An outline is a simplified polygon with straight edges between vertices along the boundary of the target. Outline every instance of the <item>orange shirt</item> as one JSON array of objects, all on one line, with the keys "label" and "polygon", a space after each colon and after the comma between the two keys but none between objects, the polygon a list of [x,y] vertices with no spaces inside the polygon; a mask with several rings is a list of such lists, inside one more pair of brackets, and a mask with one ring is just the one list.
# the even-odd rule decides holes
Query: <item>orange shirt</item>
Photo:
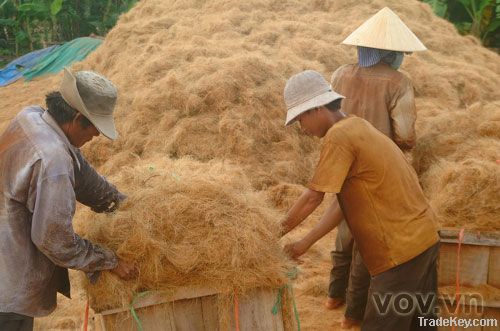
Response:
[{"label": "orange shirt", "polygon": [[352,64],[342,66],[335,71],[332,76],[332,89],[347,97],[342,102],[342,109],[346,114],[358,116],[365,119],[384,134],[392,139],[402,149],[412,148],[415,144],[416,136],[415,131],[416,111],[414,97],[414,90],[410,80],[404,74],[381,62],[373,66],[365,68]]},{"label": "orange shirt", "polygon": [[355,116],[350,116],[334,124],[324,137],[319,162],[309,188],[321,192],[336,193],[346,220],[357,244],[362,257],[371,274],[375,275],[401,264],[415,257],[438,241],[437,226],[434,213],[424,195],[415,172],[401,151],[388,137],[381,133],[368,122]]}]

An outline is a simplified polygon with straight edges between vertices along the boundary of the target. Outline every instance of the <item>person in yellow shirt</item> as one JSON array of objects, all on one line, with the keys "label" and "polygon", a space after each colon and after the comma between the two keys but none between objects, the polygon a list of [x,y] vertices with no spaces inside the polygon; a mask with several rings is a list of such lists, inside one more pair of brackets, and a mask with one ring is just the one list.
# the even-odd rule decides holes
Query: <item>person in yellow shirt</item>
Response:
[{"label": "person in yellow shirt", "polygon": [[[355,115],[365,119],[377,129],[393,140],[405,152],[414,147],[416,138],[415,129],[416,112],[413,86],[409,78],[398,70],[406,53],[425,50],[426,48],[397,15],[388,8],[384,8],[365,22],[347,37],[342,43],[357,46],[358,60],[357,64],[347,64],[340,67],[332,74],[331,83],[333,89],[347,98],[342,103],[342,111],[349,115]],[[333,266],[330,272],[330,280],[327,299],[325,306],[329,309],[335,309],[346,303],[345,313],[341,326],[347,328],[360,323],[363,318],[370,279],[369,274],[360,256],[346,222],[342,222],[338,227],[335,248],[331,253]]]},{"label": "person in yellow shirt", "polygon": [[328,83],[318,72],[307,70],[291,77],[286,83],[284,97],[287,108],[286,126],[298,121],[305,134],[323,138],[319,161],[308,187],[293,205],[282,224],[284,235],[292,230],[311,214],[323,200],[325,193],[334,193],[337,197],[329,206],[319,222],[304,238],[285,247],[292,258],[297,258],[319,239],[338,225],[344,218],[358,246],[360,254],[368,269],[371,276],[368,300],[361,330],[414,330],[422,318],[433,318],[437,287],[437,261],[439,240],[434,213],[423,193],[416,174],[402,152],[395,143],[365,120],[354,115],[346,116],[340,109],[343,96],[333,91]]}]

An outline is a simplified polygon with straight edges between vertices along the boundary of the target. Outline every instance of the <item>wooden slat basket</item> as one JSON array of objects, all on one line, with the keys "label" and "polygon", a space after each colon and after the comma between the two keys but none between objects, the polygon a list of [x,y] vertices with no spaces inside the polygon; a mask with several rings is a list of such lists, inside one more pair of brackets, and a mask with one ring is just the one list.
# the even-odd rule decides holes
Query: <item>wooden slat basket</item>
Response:
[{"label": "wooden slat basket", "polygon": [[[282,293],[277,289],[261,288],[252,290],[244,295],[238,296],[237,304],[238,314],[234,314],[235,302],[231,302],[229,311],[220,309],[219,296],[228,294],[221,294],[214,290],[205,288],[180,288],[173,294],[152,293],[134,301],[134,309],[144,331],[197,331],[236,330],[236,319],[238,319],[239,330],[244,331],[264,330],[269,331],[281,331],[286,330],[284,321],[285,301],[283,300],[275,314],[271,313],[276,304],[277,298]],[[107,331],[133,331],[138,330],[138,325],[130,310],[131,309],[117,309],[101,312],[96,321],[96,330]]]},{"label": "wooden slat basket", "polygon": [[[472,319],[496,319],[499,324],[495,327],[478,326],[466,328],[456,327],[455,330],[492,331],[500,331],[500,300],[496,294],[500,292],[500,232],[482,232],[465,230],[460,251],[460,268],[459,275],[462,294],[457,318]],[[441,240],[438,279],[440,291],[440,311],[443,318],[453,316],[455,296],[453,291],[456,286],[457,262],[457,254],[460,229],[446,228],[440,231]],[[494,291],[495,295],[484,294],[485,289]],[[442,327],[438,330],[451,330],[451,327]]]}]

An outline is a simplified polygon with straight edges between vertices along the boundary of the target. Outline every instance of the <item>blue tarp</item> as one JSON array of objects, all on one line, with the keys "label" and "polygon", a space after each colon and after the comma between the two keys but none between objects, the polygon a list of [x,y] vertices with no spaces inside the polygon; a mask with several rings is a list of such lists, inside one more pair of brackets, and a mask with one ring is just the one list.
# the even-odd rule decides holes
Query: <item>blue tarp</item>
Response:
[{"label": "blue tarp", "polygon": [[88,37],[81,37],[68,42],[53,50],[42,58],[40,58],[37,64],[30,69],[23,72],[24,79],[28,81],[36,77],[48,74],[55,74],[61,71],[65,67],[70,65],[75,62],[84,60],[89,54],[102,44],[102,40],[100,39]]},{"label": "blue tarp", "polygon": [[10,84],[23,77],[28,81],[36,77],[48,74],[54,74],[62,70],[65,66],[69,66],[73,63],[84,59],[102,43],[101,39],[86,37],[81,37],[60,45],[50,47],[29,53],[11,62],[4,68],[0,70],[0,87]]},{"label": "blue tarp", "polygon": [[4,68],[0,70],[0,86],[5,86],[14,82],[23,76],[23,71],[28,70],[34,67],[39,61],[42,58],[48,54],[60,45],[56,45],[50,47],[35,51],[27,54],[7,64]]}]

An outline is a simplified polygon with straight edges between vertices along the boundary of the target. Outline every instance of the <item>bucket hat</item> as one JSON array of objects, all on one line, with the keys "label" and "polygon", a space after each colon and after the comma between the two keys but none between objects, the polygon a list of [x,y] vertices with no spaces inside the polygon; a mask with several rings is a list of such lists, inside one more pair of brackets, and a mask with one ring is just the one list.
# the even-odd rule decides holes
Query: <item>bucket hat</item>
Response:
[{"label": "bucket hat", "polygon": [[60,88],[60,92],[64,100],[71,106],[87,118],[97,129],[101,133],[109,139],[116,139],[118,136],[114,123],[113,114],[117,98],[117,90],[113,83],[101,75],[91,71],[80,71],[73,74],[68,68],[64,68],[64,76]]},{"label": "bucket hat", "polygon": [[311,109],[325,105],[335,100],[345,98],[345,97],[332,90],[331,86],[320,73],[312,70],[307,70],[291,77],[287,82],[284,91],[284,98],[287,109],[285,125],[288,125],[293,123],[299,115]]}]

